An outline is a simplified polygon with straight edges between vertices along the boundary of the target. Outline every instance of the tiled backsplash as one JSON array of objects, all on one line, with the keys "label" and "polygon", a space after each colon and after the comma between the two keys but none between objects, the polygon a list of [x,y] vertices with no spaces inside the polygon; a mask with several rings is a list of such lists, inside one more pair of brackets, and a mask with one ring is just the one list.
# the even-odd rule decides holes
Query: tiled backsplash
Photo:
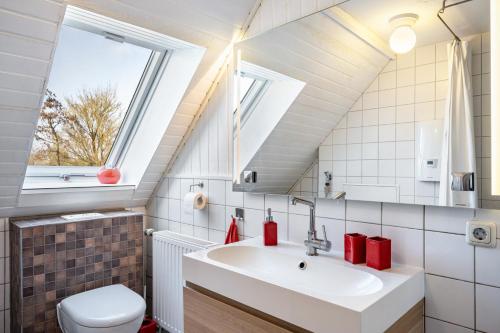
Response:
[{"label": "tiled backsplash", "polygon": [[[447,42],[418,47],[390,62],[372,83],[319,148],[319,176],[325,171],[332,171],[334,187],[339,188],[343,183],[362,184],[399,184],[401,202],[423,204],[437,204],[439,193],[439,182],[424,182],[415,180],[415,126],[418,122],[439,119],[443,119],[447,92],[448,68],[446,48]],[[480,207],[489,208],[500,208],[498,197],[494,197],[489,194],[491,177],[490,166],[490,63],[489,59],[490,51],[489,33],[469,37],[472,51],[472,78],[474,119],[476,143],[476,159]]]},{"label": "tiled backsplash", "polygon": [[80,292],[112,284],[121,283],[142,295],[143,289],[143,214],[127,211],[103,213],[102,217],[72,221],[68,221],[58,217],[52,217],[33,219],[23,219],[10,224],[10,248],[12,259],[11,273],[12,279],[11,308],[13,332],[57,332],[56,304],[64,298]]},{"label": "tiled backsplash", "polygon": [[[494,249],[474,247],[465,243],[465,221],[474,218],[497,221],[500,228],[500,211],[480,210],[413,205],[318,199],[317,204],[317,224],[326,226],[328,237],[333,243],[333,250],[341,251],[343,247],[343,233],[348,232],[360,232],[372,235],[381,235],[391,238],[393,242],[393,261],[424,267],[426,272],[426,325],[428,333],[462,332],[483,332],[494,333],[500,331],[500,318],[497,313],[500,306],[500,246]],[[239,224],[239,233],[246,238],[261,235],[266,208],[270,207],[277,222],[280,239],[301,242],[306,238],[309,219],[307,207],[290,205],[286,196],[246,194],[232,192],[231,181],[220,179],[201,179],[205,184],[203,191],[209,196],[209,205],[205,210],[186,213],[182,206],[182,199],[189,190],[189,185],[201,180],[197,178],[166,178],[148,207],[149,225],[157,230],[166,229],[222,243],[230,221],[230,216],[236,207],[245,207],[245,221]],[[148,284],[151,284],[151,260],[148,260]],[[149,248],[148,259],[152,255]]]}]

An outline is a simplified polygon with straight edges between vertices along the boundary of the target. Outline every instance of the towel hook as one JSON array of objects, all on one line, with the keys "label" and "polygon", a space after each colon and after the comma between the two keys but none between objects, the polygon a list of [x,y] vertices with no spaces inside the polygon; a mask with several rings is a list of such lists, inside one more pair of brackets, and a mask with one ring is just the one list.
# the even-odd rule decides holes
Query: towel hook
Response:
[{"label": "towel hook", "polygon": [[193,187],[198,187],[203,188],[204,186],[203,182],[201,182],[196,184],[190,185],[189,186],[189,191],[192,192]]},{"label": "towel hook", "polygon": [[461,41],[461,40],[458,36],[444,20],[441,16],[441,14],[444,14],[445,10],[446,9],[455,6],[472,1],[473,0],[464,0],[447,5],[446,6],[446,1],[448,0],[443,0],[442,6],[440,10],[438,11],[437,16],[438,18],[444,25],[454,37],[456,40]]}]

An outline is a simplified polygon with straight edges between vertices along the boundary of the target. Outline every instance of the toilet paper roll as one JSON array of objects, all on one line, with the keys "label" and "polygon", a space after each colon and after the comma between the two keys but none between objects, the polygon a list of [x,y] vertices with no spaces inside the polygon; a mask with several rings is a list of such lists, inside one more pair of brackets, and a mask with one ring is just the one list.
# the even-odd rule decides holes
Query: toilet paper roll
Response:
[{"label": "toilet paper roll", "polygon": [[188,192],[185,196],[183,202],[184,211],[187,213],[191,213],[193,209],[197,209],[199,210],[204,209],[207,204],[208,200],[206,196],[201,192]]}]

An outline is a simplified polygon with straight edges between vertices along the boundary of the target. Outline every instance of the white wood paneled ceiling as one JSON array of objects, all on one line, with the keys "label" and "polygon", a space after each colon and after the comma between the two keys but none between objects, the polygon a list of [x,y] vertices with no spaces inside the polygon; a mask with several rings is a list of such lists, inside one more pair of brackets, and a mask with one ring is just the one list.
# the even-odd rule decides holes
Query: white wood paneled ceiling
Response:
[{"label": "white wood paneled ceiling", "polygon": [[63,17],[64,7],[61,1],[0,0],[0,212],[2,207],[13,207],[17,204],[18,194],[23,182],[32,139],[44,93],[44,88],[50,69],[51,61],[57,38],[60,23]]},{"label": "white wood paneled ceiling", "polygon": [[2,211],[10,214],[15,211],[23,181],[34,131],[43,97],[45,83],[48,79],[53,54],[55,49],[59,28],[63,18],[65,2],[88,10],[165,34],[207,48],[206,53],[174,118],[156,152],[155,156],[130,202],[120,202],[120,206],[131,206],[144,205],[152,192],[197,111],[221,64],[226,55],[225,51],[233,40],[239,35],[241,27],[247,19],[255,4],[255,0],[214,0],[210,1],[198,0],[185,0],[181,1],[167,0],[106,0],[0,0],[0,216]]},{"label": "white wood paneled ceiling", "polygon": [[[452,37],[450,33],[439,20],[436,15],[438,11],[442,6],[443,0],[350,0],[340,5],[340,7],[382,38],[388,40],[392,31],[389,21],[394,16],[405,13],[413,13],[418,15],[419,17],[413,28],[417,36],[417,46],[427,45],[451,39]],[[467,36],[473,33],[486,32],[490,30],[490,21],[488,16],[490,0],[474,0],[457,6],[448,8],[442,16],[446,21],[459,36]],[[448,1],[447,4],[455,3],[459,1]]]},{"label": "white wood paneled ceiling", "polygon": [[276,127],[269,136],[255,157],[245,169],[257,170],[260,185],[252,184],[252,190],[260,192],[286,193],[311,164],[316,155],[317,148],[387,63],[389,59],[387,55],[372,46],[381,40],[369,44],[323,13],[317,13],[237,44],[237,48],[241,49],[243,60],[272,70],[305,82],[305,87]]}]

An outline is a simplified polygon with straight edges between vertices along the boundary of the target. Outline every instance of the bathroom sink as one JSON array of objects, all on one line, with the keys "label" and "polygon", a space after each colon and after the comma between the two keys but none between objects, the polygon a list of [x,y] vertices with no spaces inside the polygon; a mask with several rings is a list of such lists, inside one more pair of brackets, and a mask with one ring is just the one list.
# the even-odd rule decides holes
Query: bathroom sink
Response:
[{"label": "bathroom sink", "polygon": [[257,237],[229,245],[214,247],[187,254],[183,258],[183,277],[188,282],[202,287],[258,310],[313,332],[338,333],[355,333],[382,332],[386,330],[424,297],[424,274],[421,268],[394,264],[391,269],[383,271],[372,269],[364,265],[353,265],[344,261],[342,253],[322,253],[318,256],[305,256],[305,245],[288,242],[281,242],[276,246],[267,247],[262,245],[262,238]]},{"label": "bathroom sink", "polygon": [[370,273],[337,264],[327,265],[322,265],[320,260],[310,260],[306,256],[298,257],[284,254],[253,246],[231,246],[212,249],[207,254],[208,258],[224,264],[246,270],[255,274],[259,274],[269,280],[273,280],[277,283],[281,281],[292,285],[306,292],[312,293],[316,291],[333,296],[356,296],[372,294],[380,290],[383,285],[381,279]]}]

